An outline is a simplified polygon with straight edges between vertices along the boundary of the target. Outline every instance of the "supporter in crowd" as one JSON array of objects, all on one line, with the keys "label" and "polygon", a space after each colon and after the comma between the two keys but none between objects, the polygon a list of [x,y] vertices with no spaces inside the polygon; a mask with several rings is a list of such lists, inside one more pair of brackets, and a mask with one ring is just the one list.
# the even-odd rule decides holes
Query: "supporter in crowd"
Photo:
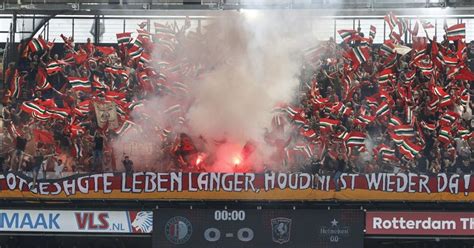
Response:
[{"label": "supporter in crowd", "polygon": [[335,180],[335,187],[336,191],[340,191],[340,178],[342,174],[346,169],[346,162],[343,157],[342,154],[339,154],[335,164],[336,168],[335,169],[334,182]]},{"label": "supporter in crowd", "polygon": [[103,168],[104,154],[103,150],[104,148],[104,139],[97,131],[94,138],[93,163],[93,167],[92,171],[97,172],[101,172]]},{"label": "supporter in crowd", "polygon": [[[264,141],[275,150],[267,164],[276,164],[271,167],[283,171],[308,171],[334,175],[337,190],[341,173],[377,172],[450,173],[470,173],[473,169],[472,149],[474,145],[471,95],[474,73],[469,69],[472,64],[473,44],[466,45],[461,24],[450,27],[440,43],[435,37],[428,37],[420,30],[432,28],[418,21],[410,30],[405,20],[390,13],[386,19],[390,38],[380,45],[372,44],[377,30],[373,27],[364,34],[360,28],[356,30],[338,30],[344,41],[337,45],[333,38],[305,51],[300,76],[300,92],[293,102],[279,104],[275,109],[271,127],[265,133]],[[200,151],[189,136],[173,126],[185,124],[185,103],[179,93],[189,90],[184,79],[197,79],[204,70],[202,64],[178,59],[178,49],[183,43],[193,42],[198,33],[185,32],[189,23],[180,28],[171,25],[155,24],[156,34],[151,34],[140,26],[134,39],[130,33],[117,34],[118,45],[112,47],[100,46],[88,40],[86,44],[75,44],[73,39],[63,36],[63,53],[56,54],[58,44],[46,41],[41,36],[20,44],[21,60],[16,64],[10,64],[4,76],[9,88],[3,102],[7,105],[2,111],[7,138],[12,145],[8,158],[10,170],[19,171],[27,145],[41,141],[65,159],[59,163],[63,168],[54,171],[59,175],[68,167],[73,171],[99,172],[115,169],[113,142],[131,127],[137,127],[135,121],[148,117],[135,114],[144,101],[152,97],[173,97],[173,106],[160,106],[171,117],[167,126],[156,126],[153,135],[160,139],[159,155],[161,166],[170,170],[199,171],[206,167],[197,164],[195,157]],[[136,169],[129,158],[122,161],[127,174]]]},{"label": "supporter in crowd", "polygon": [[458,172],[461,174],[472,174],[473,170],[472,161],[470,161],[467,159],[463,159],[460,161],[462,161],[458,168]]},{"label": "supporter in crowd", "polygon": [[124,160],[123,158],[122,163],[125,169],[125,172],[128,174],[132,174],[133,172],[133,160],[132,162],[129,158],[129,156],[124,156]]},{"label": "supporter in crowd", "polygon": [[367,174],[371,173],[375,173],[380,171],[377,165],[374,161],[366,161],[366,165],[364,166],[364,170],[363,172]]},{"label": "supporter in crowd", "polygon": [[[441,43],[436,43],[436,36],[432,40],[415,33],[419,30],[409,30],[407,33],[413,41],[412,48],[405,47],[396,34],[397,28],[391,27],[391,38],[385,41],[379,49],[371,45],[376,27],[371,27],[371,37],[365,38],[359,34],[360,30],[340,30],[339,33],[344,40],[339,47],[331,41],[308,51],[305,57],[307,63],[304,68],[311,68],[310,73],[303,73],[302,86],[308,90],[300,104],[289,104],[281,108],[283,115],[289,114],[290,123],[296,126],[299,137],[304,137],[307,150],[313,150],[314,145],[323,143],[326,165],[339,160],[341,145],[350,162],[345,172],[351,173],[356,172],[357,165],[371,156],[376,164],[366,163],[364,172],[382,171],[380,172],[451,173],[472,168],[472,138],[471,113],[473,105],[471,100],[473,74],[466,63],[466,45],[462,40],[464,36],[457,36],[448,30]],[[286,149],[300,151],[301,144],[290,144]],[[401,30],[405,20],[394,17]],[[467,161],[465,168],[453,161]],[[400,49],[407,49],[408,53],[402,53]],[[340,172],[335,170],[336,179]],[[454,25],[462,30],[462,25]]]},{"label": "supporter in crowd", "polygon": [[54,167],[55,177],[57,178],[61,178],[64,170],[65,169],[65,165],[64,165],[62,160],[60,159],[58,160],[56,160],[58,161],[54,163]]},{"label": "supporter in crowd", "polygon": [[26,138],[21,136],[17,136],[15,141],[15,146],[16,148],[12,158],[11,159],[11,170],[16,171],[20,170],[19,166],[22,162],[25,156],[25,151],[27,142],[28,142]]},{"label": "supporter in crowd", "polygon": [[33,157],[32,165],[33,181],[33,185],[37,186],[36,185],[37,179],[38,178],[38,174],[42,166],[44,159],[45,161],[45,156],[44,156],[42,151],[38,148],[36,151],[36,153]]}]

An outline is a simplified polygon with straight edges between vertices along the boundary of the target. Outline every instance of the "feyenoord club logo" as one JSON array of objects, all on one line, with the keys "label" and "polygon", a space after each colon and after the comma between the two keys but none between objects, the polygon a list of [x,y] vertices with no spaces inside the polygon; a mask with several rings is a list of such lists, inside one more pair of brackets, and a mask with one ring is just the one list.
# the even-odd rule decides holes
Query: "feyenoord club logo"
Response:
[{"label": "feyenoord club logo", "polygon": [[180,216],[177,216],[172,218],[166,223],[165,228],[165,233],[166,237],[171,243],[176,244],[183,244],[187,242],[190,238],[192,234],[193,231],[192,226],[188,219],[185,218]]},{"label": "feyenoord club logo", "polygon": [[278,217],[271,220],[272,230],[272,240],[277,243],[282,244],[286,243],[290,241],[291,225],[291,219],[282,217]]}]

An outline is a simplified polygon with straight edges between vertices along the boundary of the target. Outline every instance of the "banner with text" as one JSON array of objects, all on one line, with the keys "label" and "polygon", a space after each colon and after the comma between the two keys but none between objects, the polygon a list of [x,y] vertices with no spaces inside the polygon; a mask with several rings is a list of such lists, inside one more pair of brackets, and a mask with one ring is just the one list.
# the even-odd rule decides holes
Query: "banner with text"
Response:
[{"label": "banner with text", "polygon": [[364,236],[363,230],[364,212],[360,210],[315,210],[299,209],[295,210],[285,209],[182,209],[160,209],[155,212],[154,219],[153,248],[170,248],[185,247],[190,248],[213,247],[239,248],[243,247],[250,248],[270,247],[279,248],[310,248],[314,247],[323,248],[362,248]]},{"label": "banner with text", "polygon": [[366,217],[366,233],[370,235],[415,235],[422,236],[426,235],[457,236],[474,236],[474,212],[367,212]]},{"label": "banner with text", "polygon": [[304,173],[267,173],[263,174],[245,173],[189,173],[177,172],[167,173],[141,172],[128,175],[121,173],[107,173],[78,175],[58,180],[40,181],[37,187],[33,187],[31,179],[19,174],[9,173],[0,175],[0,198],[45,199],[97,199],[188,200],[336,200],[419,201],[474,201],[474,178],[470,175],[446,174],[442,173],[432,176],[411,173],[405,174],[384,173],[372,174],[343,174],[339,183],[341,188],[339,192],[335,191],[335,181],[333,175],[316,175]]},{"label": "banner with text", "polygon": [[0,232],[60,232],[83,233],[151,233],[153,225],[153,213],[150,211],[71,211],[47,210],[0,210]]}]

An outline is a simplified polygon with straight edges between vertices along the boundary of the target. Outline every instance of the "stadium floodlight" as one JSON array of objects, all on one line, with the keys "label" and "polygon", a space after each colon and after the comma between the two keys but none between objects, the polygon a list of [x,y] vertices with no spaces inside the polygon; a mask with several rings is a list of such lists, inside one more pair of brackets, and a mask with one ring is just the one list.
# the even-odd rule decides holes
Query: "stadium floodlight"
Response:
[{"label": "stadium floodlight", "polygon": [[252,20],[256,19],[260,16],[261,12],[260,10],[254,9],[240,9],[240,11],[244,16],[246,18],[249,20]]}]

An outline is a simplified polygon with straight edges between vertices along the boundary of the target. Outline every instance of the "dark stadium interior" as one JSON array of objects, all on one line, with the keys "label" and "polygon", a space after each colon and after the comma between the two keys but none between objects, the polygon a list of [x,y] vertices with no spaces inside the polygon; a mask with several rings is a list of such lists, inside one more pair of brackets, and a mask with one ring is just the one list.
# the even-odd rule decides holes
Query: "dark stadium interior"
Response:
[{"label": "dark stadium interior", "polygon": [[[46,247],[52,247],[65,248],[63,247],[89,248],[144,247],[151,247],[151,240],[147,240],[142,238],[104,237],[86,237],[66,236],[14,236],[4,236],[0,238],[0,245],[5,248],[14,247],[22,248],[25,247],[41,248]],[[438,240],[434,238],[421,240],[411,239],[408,237],[402,240],[400,239],[392,239],[388,238],[384,239],[367,239],[364,243],[364,248],[448,248],[452,247],[461,248],[471,248],[474,244],[473,240],[460,240],[446,239]],[[30,244],[39,244],[33,246]]]},{"label": "dark stadium interior", "polygon": [[447,248],[451,247],[468,248],[473,246],[474,242],[471,240],[457,240],[447,239],[441,240],[433,238],[431,239],[428,238],[423,240],[414,240],[407,237],[402,240],[398,239],[392,239],[388,238],[383,240],[377,240],[367,239],[364,243],[365,247],[371,247],[398,248]]},{"label": "dark stadium interior", "polygon": [[93,235],[87,236],[73,236],[75,235],[68,236],[68,234],[60,236],[38,235],[27,236],[29,235],[13,236],[4,235],[0,237],[0,246],[5,248],[16,247],[30,247],[39,248],[54,247],[63,248],[67,247],[76,248],[113,248],[120,247],[118,248],[129,247],[151,247],[151,240],[145,238],[135,237],[124,237],[110,236],[94,237]]}]

